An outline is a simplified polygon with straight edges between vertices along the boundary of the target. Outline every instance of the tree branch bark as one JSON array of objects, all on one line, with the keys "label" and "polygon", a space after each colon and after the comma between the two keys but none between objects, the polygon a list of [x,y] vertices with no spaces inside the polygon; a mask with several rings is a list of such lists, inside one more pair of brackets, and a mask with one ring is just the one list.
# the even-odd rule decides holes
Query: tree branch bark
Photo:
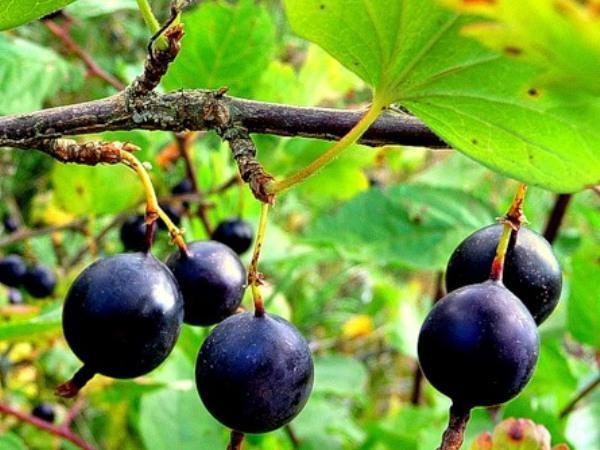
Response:
[{"label": "tree branch bark", "polygon": [[[150,93],[141,97],[134,97],[126,91],[100,100],[47,109],[32,113],[0,117],[0,147],[11,147],[24,149],[35,148],[35,144],[46,139],[107,131],[140,129],[169,131],[212,130],[217,124],[204,113],[206,107],[214,101],[214,92],[206,90],[182,90],[165,94]],[[354,111],[294,106],[247,100],[223,95],[220,100],[229,111],[232,121],[238,123],[252,133],[265,133],[283,136],[298,136],[328,140],[339,140],[364,114],[361,110]],[[416,118],[408,115],[388,112],[382,115],[363,136],[361,143],[371,146],[394,145],[420,146],[434,148],[449,148],[445,143]]]}]

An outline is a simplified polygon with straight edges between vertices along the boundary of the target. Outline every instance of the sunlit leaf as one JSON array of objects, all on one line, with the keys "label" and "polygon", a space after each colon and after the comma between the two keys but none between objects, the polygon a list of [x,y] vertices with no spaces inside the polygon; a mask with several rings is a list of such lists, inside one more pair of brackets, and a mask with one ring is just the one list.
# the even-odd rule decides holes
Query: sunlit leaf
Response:
[{"label": "sunlit leaf", "polygon": [[53,12],[71,3],[76,0],[47,0],[13,1],[8,0],[0,2],[0,30],[4,30],[18,26],[40,18]]}]

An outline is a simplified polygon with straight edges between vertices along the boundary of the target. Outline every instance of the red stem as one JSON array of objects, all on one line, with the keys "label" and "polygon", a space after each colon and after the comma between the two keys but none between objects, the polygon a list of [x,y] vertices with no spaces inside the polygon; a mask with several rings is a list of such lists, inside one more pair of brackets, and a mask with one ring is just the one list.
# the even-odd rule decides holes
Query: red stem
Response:
[{"label": "red stem", "polygon": [[4,403],[0,403],[0,413],[13,416],[20,420],[20,421],[28,423],[52,434],[60,437],[71,442],[82,450],[95,450],[92,446],[80,437],[72,432],[67,425],[61,425],[57,426],[38,418],[18,410]]},{"label": "red stem", "polygon": [[120,81],[100,67],[91,56],[84,50],[73,40],[68,31],[63,28],[51,19],[45,19],[43,22],[52,34],[61,40],[66,49],[79,58],[85,65],[89,74],[97,77],[105,81],[119,91],[125,89],[125,84]]}]

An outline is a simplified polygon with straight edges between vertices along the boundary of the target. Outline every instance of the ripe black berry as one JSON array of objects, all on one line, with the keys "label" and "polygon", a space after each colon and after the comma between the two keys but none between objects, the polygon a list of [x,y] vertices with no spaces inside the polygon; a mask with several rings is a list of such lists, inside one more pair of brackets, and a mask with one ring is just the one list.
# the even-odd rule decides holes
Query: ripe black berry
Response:
[{"label": "ripe black berry", "polygon": [[23,297],[21,291],[17,289],[11,288],[8,293],[8,298],[9,304],[14,305],[18,305],[23,303]]},{"label": "ripe black berry", "polygon": [[124,248],[128,251],[141,252],[148,250],[148,245],[146,237],[146,227],[144,215],[133,215],[126,219],[121,226],[120,231],[120,238]]},{"label": "ripe black berry", "polygon": [[241,219],[229,219],[220,223],[214,231],[211,238],[216,241],[221,242],[233,249],[237,254],[242,254],[250,248],[253,238],[253,231],[251,226],[248,222]]},{"label": "ripe black berry", "polygon": [[[537,324],[542,323],[556,307],[560,296],[562,285],[561,269],[549,243],[541,235],[522,227],[517,234],[515,243],[511,242],[505,259],[503,283],[511,291],[526,305]],[[448,292],[469,284],[483,282],[489,278],[490,269],[503,226],[498,223],[477,231],[465,239],[455,250],[448,263],[446,275],[446,284]]]},{"label": "ripe black berry", "polygon": [[47,403],[40,403],[34,407],[31,414],[35,417],[50,423],[53,423],[55,419],[55,414],[54,407]]},{"label": "ripe black berry", "polygon": [[214,241],[196,241],[189,244],[187,253],[178,251],[167,258],[167,265],[174,275],[180,287],[184,302],[184,322],[194,325],[209,325],[217,323],[235,312],[241,302],[246,285],[246,272],[239,258],[229,247]]},{"label": "ripe black berry", "polygon": [[5,214],[3,218],[3,227],[7,233],[11,233],[16,232],[19,226],[18,222],[15,217],[9,214]]},{"label": "ripe black berry", "polygon": [[218,420],[229,428],[246,433],[261,433],[274,430],[290,422],[301,410],[305,404],[312,388],[313,378],[313,364],[309,348],[305,340],[295,327],[280,317],[266,314],[258,317],[251,313],[243,313],[232,316],[220,323],[206,339],[199,352],[196,367],[196,382],[199,394],[208,411]]},{"label": "ripe black berry", "polygon": [[39,298],[43,298],[52,295],[57,282],[56,277],[50,268],[42,265],[37,265],[28,269],[22,279],[23,286],[32,297]]},{"label": "ripe black berry", "polygon": [[194,191],[194,187],[192,181],[188,178],[184,178],[177,184],[171,189],[171,193],[175,195],[178,195],[191,193]]},{"label": "ripe black berry", "polygon": [[156,367],[168,356],[174,345],[180,330],[183,313],[183,303],[175,280],[167,267],[149,254],[139,253],[129,253],[112,256],[98,261],[87,268],[76,278],[67,295],[63,311],[63,329],[66,340],[73,351],[84,363],[89,370],[116,378],[133,378],[147,373]]},{"label": "ripe black berry", "polygon": [[539,338],[535,322],[521,301],[500,283],[491,280],[483,283],[470,285],[451,292],[434,305],[421,328],[418,343],[419,360],[424,374],[434,387],[452,399],[454,403],[467,407],[496,405],[511,399],[521,391],[531,377],[539,352]]},{"label": "ripe black berry", "polygon": [[26,265],[21,256],[14,254],[10,254],[0,260],[0,283],[10,287],[17,287],[22,283],[23,277],[27,270]]}]

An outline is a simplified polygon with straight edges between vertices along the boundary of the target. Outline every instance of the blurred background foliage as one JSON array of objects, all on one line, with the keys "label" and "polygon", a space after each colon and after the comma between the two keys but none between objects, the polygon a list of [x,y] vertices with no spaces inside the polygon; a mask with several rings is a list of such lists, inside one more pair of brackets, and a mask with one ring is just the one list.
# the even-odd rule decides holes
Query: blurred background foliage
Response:
[{"label": "blurred background foliage", "polygon": [[[280,198],[272,212],[260,269],[266,275],[267,309],[292,320],[310,342],[316,365],[315,389],[305,409],[289,428],[248,438],[247,449],[358,450],[425,450],[436,448],[445,425],[449,401],[416,376],[416,339],[420,325],[435,296],[447,258],[462,238],[500,216],[510,203],[516,183],[493,173],[456,152],[418,148],[354,146],[334,164]],[[0,400],[26,411],[43,400],[55,405],[59,423],[68,412],[72,402],[55,399],[52,389],[70,376],[79,364],[62,339],[59,310],[73,277],[96,258],[122,251],[117,225],[129,214],[143,212],[143,194],[136,176],[123,168],[65,166],[33,151],[0,151],[0,213],[18,217],[22,232],[49,227],[54,231],[14,241],[6,230],[0,237],[0,254],[17,253],[52,266],[60,279],[52,299],[39,301],[26,297],[25,305],[9,306],[7,289],[0,287]],[[279,2],[242,0],[235,2],[205,2],[184,14],[186,34],[183,50],[162,83],[162,89],[229,87],[231,95],[292,104],[353,108],[365,106],[371,90],[319,48],[292,35]],[[476,409],[467,431],[465,448],[505,417],[524,417],[542,425],[551,433],[553,443],[566,442],[575,450],[600,450],[600,390],[594,391],[567,414],[560,413],[585,386],[597,379],[600,356],[600,210],[598,193],[588,190],[574,195],[554,246],[563,268],[565,281],[560,307],[541,328],[542,350],[535,376],[522,394],[499,409]],[[144,377],[124,382],[97,376],[82,393],[86,405],[72,424],[75,432],[99,449],[189,450],[225,448],[229,433],[204,410],[193,385],[193,366],[198,348],[208,331],[185,325],[175,351],[159,369]],[[0,114],[8,114],[106,97],[115,89],[97,77],[87,76],[84,65],[39,21],[0,34]],[[141,71],[148,36],[133,0],[78,1],[64,9],[66,16],[54,18],[107,71],[126,83]],[[211,224],[239,214],[256,225],[260,207],[246,188],[237,185],[220,192],[216,189],[236,176],[236,169],[228,149],[214,134],[201,134],[193,145],[192,157]],[[139,158],[152,164],[151,176],[160,197],[169,202],[170,189],[186,176],[183,160],[169,156],[174,137],[167,132],[107,132],[96,138],[134,142],[142,148]],[[281,176],[307,163],[330,144],[321,141],[255,135],[260,160],[271,173]],[[0,449],[71,449],[75,446],[8,416],[0,418]],[[531,187],[524,209],[532,229],[542,232],[557,195]],[[207,238],[193,202],[182,221],[188,240]],[[152,250],[162,260],[173,248],[163,231]],[[161,19],[167,17],[168,1],[151,2]]]}]

